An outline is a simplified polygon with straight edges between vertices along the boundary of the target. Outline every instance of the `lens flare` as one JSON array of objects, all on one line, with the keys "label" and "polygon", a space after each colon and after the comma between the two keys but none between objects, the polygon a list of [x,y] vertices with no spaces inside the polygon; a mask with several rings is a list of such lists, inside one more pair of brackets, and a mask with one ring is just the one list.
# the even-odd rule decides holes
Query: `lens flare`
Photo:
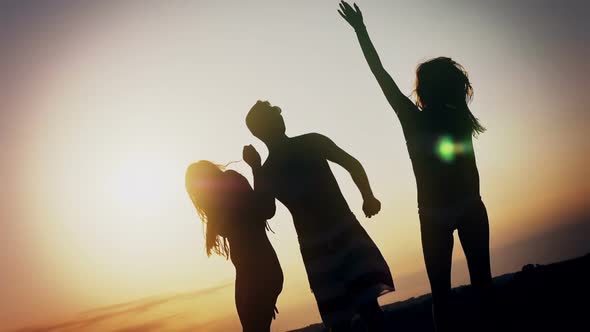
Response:
[{"label": "lens flare", "polygon": [[464,155],[469,154],[473,152],[473,148],[469,141],[459,142],[455,142],[451,136],[446,135],[441,137],[440,137],[435,146],[435,151],[438,157],[443,161],[449,163],[454,161],[457,155]]},{"label": "lens flare", "polygon": [[436,152],[438,156],[442,161],[447,162],[452,162],[455,158],[455,145],[451,136],[442,136],[438,141],[436,145]]}]

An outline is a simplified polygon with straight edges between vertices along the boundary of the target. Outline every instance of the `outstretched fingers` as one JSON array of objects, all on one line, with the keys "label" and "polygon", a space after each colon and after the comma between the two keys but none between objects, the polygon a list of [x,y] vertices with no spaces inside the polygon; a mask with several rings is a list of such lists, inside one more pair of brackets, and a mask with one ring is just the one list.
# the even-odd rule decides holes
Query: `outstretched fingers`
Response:
[{"label": "outstretched fingers", "polygon": [[345,1],[341,1],[339,4],[339,8],[338,13],[351,25],[356,28],[363,25],[363,17],[359,7],[354,2],[354,9],[350,4]]},{"label": "outstretched fingers", "polygon": [[348,19],[345,15],[341,10],[337,10],[341,17],[347,21],[348,21]]},{"label": "outstretched fingers", "polygon": [[347,15],[347,11],[342,2],[339,4],[339,8],[340,8],[338,11],[341,16],[347,21],[349,21],[349,19]]},{"label": "outstretched fingers", "polygon": [[362,18],[362,13],[360,9],[357,5],[356,3],[353,3],[355,9],[357,14]]},{"label": "outstretched fingers", "polygon": [[345,10],[349,12],[353,12],[354,13],[355,11],[350,4],[345,1],[342,1],[341,4],[345,9]]}]

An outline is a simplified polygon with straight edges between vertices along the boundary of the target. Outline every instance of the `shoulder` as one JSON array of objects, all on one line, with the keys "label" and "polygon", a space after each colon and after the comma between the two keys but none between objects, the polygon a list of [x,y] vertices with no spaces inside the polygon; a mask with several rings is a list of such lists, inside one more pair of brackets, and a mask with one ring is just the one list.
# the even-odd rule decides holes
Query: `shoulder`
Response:
[{"label": "shoulder", "polygon": [[397,111],[398,117],[399,115],[400,120],[411,121],[417,120],[424,112],[416,105],[413,102],[409,101],[405,107],[402,107],[398,113]]},{"label": "shoulder", "polygon": [[248,181],[243,175],[238,172],[234,170],[227,170],[224,172],[226,175],[226,176],[236,183],[238,183],[241,185],[250,187],[250,185]]},{"label": "shoulder", "polygon": [[296,142],[307,144],[316,145],[322,145],[332,143],[331,139],[319,133],[309,133],[298,136],[291,138]]},{"label": "shoulder", "polygon": [[310,133],[296,137],[301,142],[297,144],[297,151],[301,151],[303,153],[308,156],[313,156],[320,157],[324,159],[329,155],[332,155],[333,153],[340,152],[340,148],[328,137],[318,133]]},{"label": "shoulder", "polygon": [[425,111],[420,109],[414,105],[414,107],[410,108],[403,112],[399,112],[398,115],[399,120],[406,135],[412,134],[420,129],[427,118]]},{"label": "shoulder", "polygon": [[245,179],[245,177],[241,174],[238,172],[234,170],[228,169],[230,170],[225,170],[224,172],[227,176],[237,178],[241,178]]}]

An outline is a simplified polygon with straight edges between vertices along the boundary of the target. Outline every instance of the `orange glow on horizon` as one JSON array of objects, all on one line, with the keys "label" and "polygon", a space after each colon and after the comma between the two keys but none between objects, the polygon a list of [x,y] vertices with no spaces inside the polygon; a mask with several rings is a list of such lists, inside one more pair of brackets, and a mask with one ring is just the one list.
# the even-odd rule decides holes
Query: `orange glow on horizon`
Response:
[{"label": "orange glow on horizon", "polygon": [[[421,250],[414,179],[401,128],[366,67],[353,35],[336,14],[336,3],[308,3],[261,1],[226,6],[169,2],[165,5],[113,5],[102,11],[69,12],[63,7],[56,16],[33,13],[14,32],[25,61],[9,75],[22,84],[20,106],[0,120],[18,129],[9,132],[5,154],[14,166],[9,173],[16,189],[7,193],[6,205],[18,210],[0,230],[0,245],[7,242],[0,265],[8,281],[1,289],[6,295],[0,303],[0,330],[65,322],[73,332],[86,318],[115,313],[91,328],[99,332],[125,324],[132,326],[167,324],[175,328],[199,328],[204,331],[221,331],[238,326],[233,294],[234,267],[222,257],[206,258],[201,223],[183,187],[186,166],[204,158],[221,164],[240,159],[243,145],[254,144],[264,157],[266,150],[263,144],[249,134],[243,118],[257,99],[268,99],[282,108],[289,136],[318,131],[326,135],[364,164],[375,193],[384,205],[381,214],[369,220],[363,217],[361,197],[348,174],[336,165],[331,165],[351,208],[385,256],[400,290],[381,301],[394,302],[428,291]],[[411,6],[402,14],[390,2],[374,0],[364,4],[374,40],[382,52],[382,59],[405,91],[410,92],[417,62],[436,54],[455,55],[468,70],[476,92],[471,108],[487,129],[474,143],[482,190],[491,220],[492,248],[503,248],[568,222],[569,214],[587,207],[590,183],[584,180],[590,161],[580,153],[589,149],[579,104],[557,74],[545,68],[556,63],[552,54],[539,54],[536,48],[523,49],[522,39],[545,47],[545,37],[528,36],[522,21],[500,24],[498,13],[483,16],[467,35],[465,26],[474,16],[464,8],[449,9],[449,24],[440,26],[432,42],[415,44],[416,35],[428,35],[422,24],[412,34],[398,33],[401,22],[436,19]],[[276,331],[301,327],[320,320],[300,256],[297,238],[289,212],[279,203],[277,215],[269,222],[275,233],[268,233],[285,273],[285,285],[278,304],[281,312],[273,326]],[[243,161],[229,166],[251,179],[251,172]],[[468,281],[466,274],[458,267],[453,283]],[[507,257],[497,257],[498,266],[518,265]],[[139,310],[135,317],[119,313],[128,309]],[[454,258],[462,262],[462,253],[456,248]],[[24,57],[48,53],[43,59]],[[142,305],[158,303],[141,312]],[[447,42],[440,36],[455,36]],[[305,17],[305,27],[297,18]]]}]

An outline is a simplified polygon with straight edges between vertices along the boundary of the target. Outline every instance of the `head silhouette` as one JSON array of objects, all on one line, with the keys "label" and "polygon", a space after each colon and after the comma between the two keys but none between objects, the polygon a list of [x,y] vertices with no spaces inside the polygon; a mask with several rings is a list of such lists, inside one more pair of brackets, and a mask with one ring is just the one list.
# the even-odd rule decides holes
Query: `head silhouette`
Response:
[{"label": "head silhouette", "polygon": [[419,65],[416,72],[416,84],[415,91],[417,99],[417,104],[423,109],[439,108],[440,106],[451,105],[455,107],[460,107],[471,99],[473,92],[467,73],[462,66],[450,58],[444,57],[439,57],[425,62]]},{"label": "head silhouette", "polygon": [[425,62],[419,65],[416,72],[415,94],[416,98],[416,103],[422,110],[436,110],[451,109],[456,110],[456,116],[464,120],[466,125],[471,131],[474,136],[486,130],[472,114],[467,105],[471,101],[473,94],[473,89],[466,70],[461,65],[450,58],[446,57],[438,57]]},{"label": "head silhouette", "polygon": [[225,182],[226,178],[221,166],[215,164],[209,161],[203,160],[192,164],[187,169],[185,179],[185,187],[198,214],[206,228],[205,232],[206,244],[206,253],[210,256],[212,252],[223,256],[228,257],[229,253],[229,248],[226,238],[221,236],[221,226],[218,217],[222,211],[223,207],[223,198]]},{"label": "head silhouette", "polygon": [[252,134],[264,142],[267,143],[282,137],[285,135],[285,126],[283,118],[281,114],[281,109],[277,106],[273,106],[267,101],[258,101],[249,111],[246,117],[246,124]]}]

